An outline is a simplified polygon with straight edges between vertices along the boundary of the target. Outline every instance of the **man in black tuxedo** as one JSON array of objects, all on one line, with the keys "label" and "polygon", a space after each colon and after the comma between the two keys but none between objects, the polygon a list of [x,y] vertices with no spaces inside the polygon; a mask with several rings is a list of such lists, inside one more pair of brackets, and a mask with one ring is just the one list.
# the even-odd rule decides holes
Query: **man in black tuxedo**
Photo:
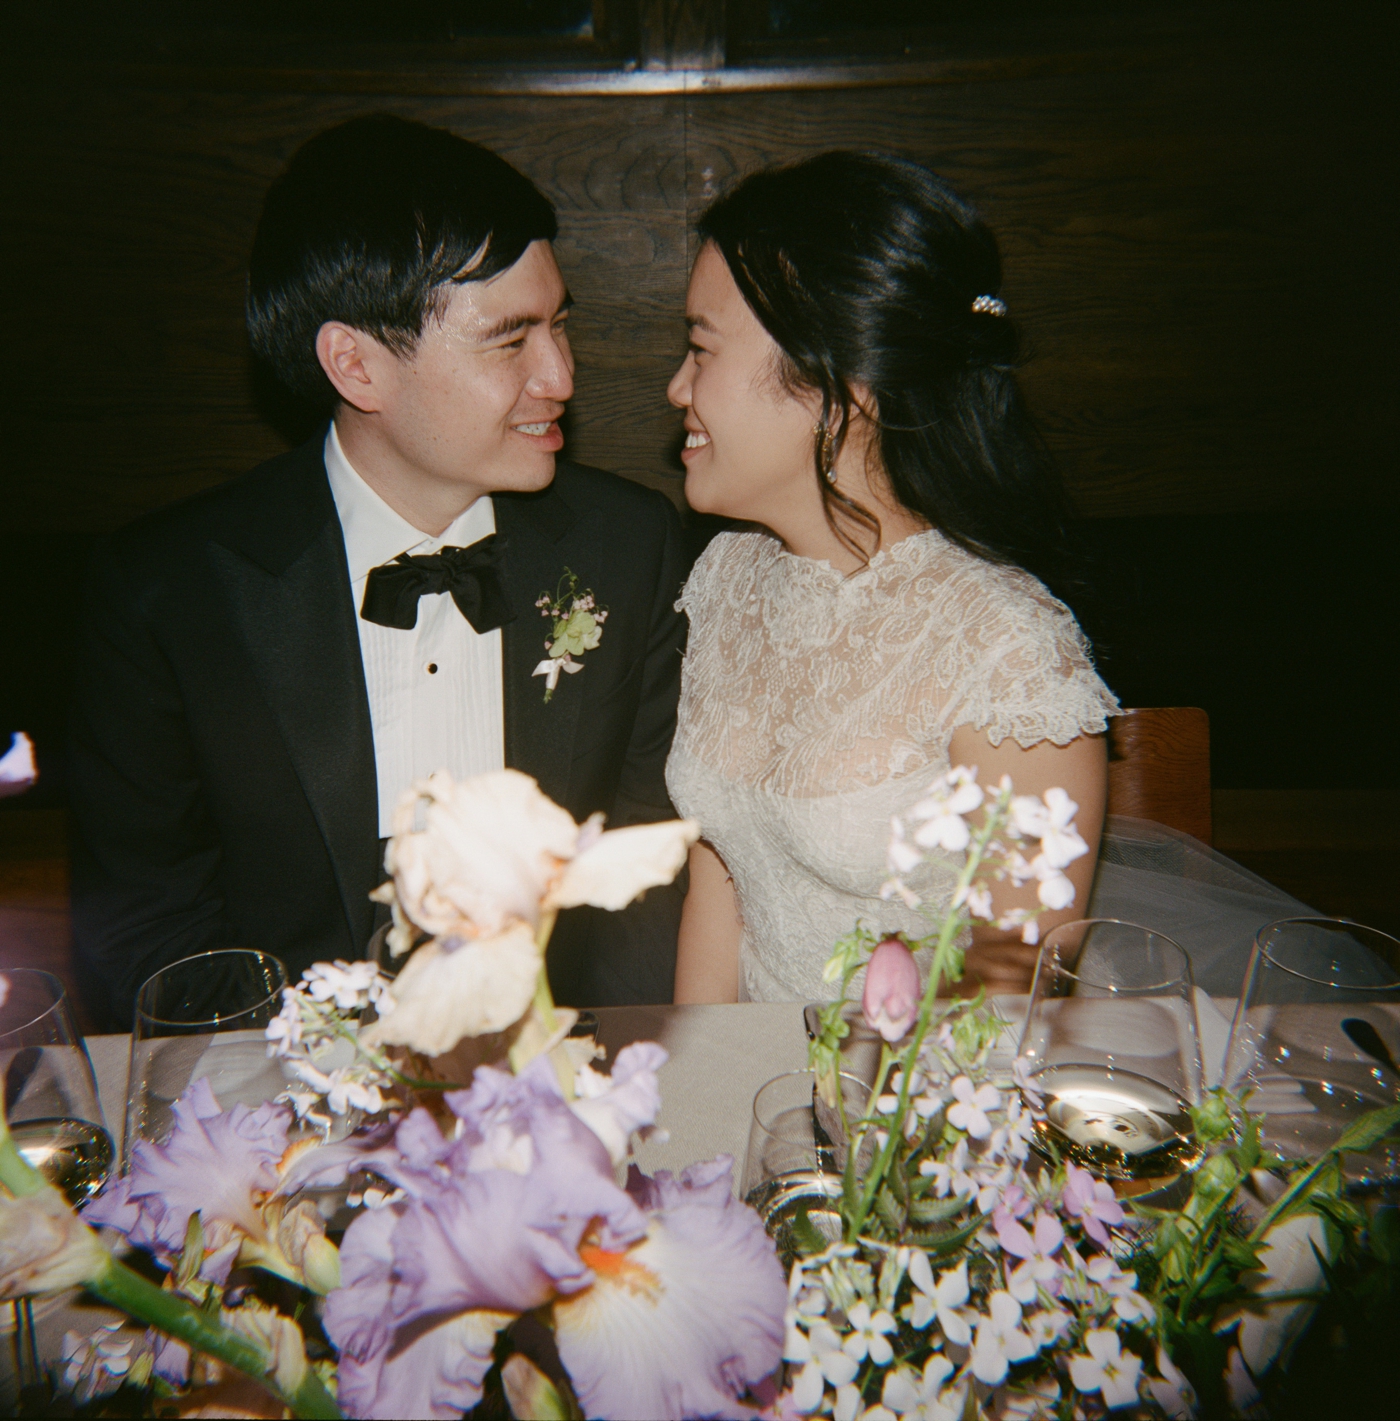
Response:
[{"label": "man in black tuxedo", "polygon": [[[250,263],[248,314],[253,347],[297,394],[324,402],[333,418],[310,442],[231,483],[146,517],[117,535],[93,572],[78,660],[71,739],[75,943],[90,995],[112,1026],[127,1027],[135,988],[158,967],[208,949],[252,945],[282,957],[293,980],[314,960],[363,957],[377,921],[368,894],[382,878],[382,845],[396,801],[414,777],[445,768],[458,777],[507,765],[528,773],[578,820],[600,809],[614,826],[675,817],[662,779],[678,694],[684,626],[673,605],[685,571],[679,518],[664,496],[610,474],[561,461],[559,419],[573,390],[566,289],[553,255],[554,209],[528,180],[495,155],[445,132],[378,115],[345,123],[306,144],[269,192]],[[680,894],[673,886],[616,915],[583,908],[561,916],[548,959],[557,998],[580,1005],[670,1001]],[[540,598],[567,590],[566,569],[609,612],[598,645],[551,675]]]}]

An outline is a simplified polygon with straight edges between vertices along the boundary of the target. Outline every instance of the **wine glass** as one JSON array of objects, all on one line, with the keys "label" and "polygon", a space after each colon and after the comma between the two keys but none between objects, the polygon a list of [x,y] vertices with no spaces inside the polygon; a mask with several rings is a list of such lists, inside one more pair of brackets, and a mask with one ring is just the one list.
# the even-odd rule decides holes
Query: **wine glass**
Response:
[{"label": "wine glass", "polygon": [[1102,918],[1073,922],[1052,929],[1042,944],[1019,1051],[1030,1060],[1036,1086],[1045,1096],[1045,1122],[1038,1127],[1043,1145],[1107,1180],[1121,1197],[1162,1188],[1200,1161],[1188,1108],[1199,1103],[1202,1089],[1201,1057],[1189,959],[1177,943],[1143,926]]},{"label": "wine glass", "polygon": [[[76,1207],[92,1197],[106,1180],[113,1162],[113,1145],[105,1124],[93,1069],[61,980],[46,971],[25,968],[0,971],[0,1074],[3,1078],[4,1107],[12,1138],[20,1154]],[[14,1300],[15,1351],[21,1398],[43,1384],[30,1298]]]},{"label": "wine glass", "polygon": [[[1284,919],[1266,925],[1256,936],[1227,1045],[1224,1082],[1233,1090],[1251,1089],[1247,1108],[1262,1115],[1261,1134],[1266,1144],[1289,1159],[1311,1158],[1329,1147],[1354,1120],[1369,1110],[1400,1102],[1400,1074],[1382,1062],[1400,1052],[1400,942],[1384,933],[1346,920],[1313,917]],[[1353,1185],[1374,1186],[1400,1179],[1400,1144],[1388,1139],[1367,1152],[1343,1155],[1343,1170]]]},{"label": "wine glass", "polygon": [[204,1077],[220,1106],[226,1110],[239,1103],[255,1106],[279,1096],[289,1083],[279,1060],[268,1056],[265,1028],[279,1013],[287,977],[280,959],[253,949],[231,949],[198,954],[159,970],[142,985],[137,996],[131,1048],[122,1157],[123,1173],[129,1168],[132,1149],[138,1140],[164,1141],[174,1124],[172,1105],[190,1084]]},{"label": "wine glass", "polygon": [[[804,1211],[811,1225],[830,1242],[840,1242],[842,1228],[839,1205],[847,1153],[846,1135],[838,1110],[822,1101],[813,1070],[800,1070],[777,1076],[764,1084],[756,1094],[741,1187],[743,1200],[757,1211],[787,1266],[798,1251],[793,1232],[797,1216]],[[838,1076],[846,1121],[854,1123],[864,1115],[871,1087],[844,1072]],[[873,1137],[867,1137],[861,1154],[873,1155]]]}]

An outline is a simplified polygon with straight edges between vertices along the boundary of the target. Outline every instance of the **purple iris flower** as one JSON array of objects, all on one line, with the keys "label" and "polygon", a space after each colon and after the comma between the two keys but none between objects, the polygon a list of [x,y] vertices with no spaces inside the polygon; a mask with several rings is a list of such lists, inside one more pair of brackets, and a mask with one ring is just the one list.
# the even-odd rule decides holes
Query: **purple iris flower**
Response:
[{"label": "purple iris flower", "polygon": [[343,1408],[360,1417],[455,1416],[478,1401],[495,1331],[514,1315],[590,1285],[595,1277],[579,1251],[586,1232],[594,1229],[610,1248],[621,1248],[645,1235],[646,1220],[631,1197],[615,1184],[606,1148],[564,1101],[548,1057],[539,1057],[519,1076],[479,1067],[470,1090],[447,1094],[445,1101],[460,1122],[454,1138],[445,1138],[426,1110],[415,1110],[397,1127],[392,1150],[375,1149],[371,1168],[407,1193],[399,1202],[362,1214],[347,1230],[341,1249],[342,1286],[327,1296],[324,1315],[327,1332],[340,1350],[339,1394]]},{"label": "purple iris flower", "polygon": [[[265,1231],[254,1194],[274,1191],[278,1183],[277,1165],[285,1152],[292,1113],[288,1107],[267,1103],[253,1109],[241,1104],[222,1112],[206,1077],[191,1084],[172,1107],[176,1126],[163,1145],[142,1140],[133,1147],[129,1174],[114,1181],[81,1211],[88,1224],[113,1226],[136,1245],[148,1248],[168,1262],[182,1252],[190,1215],[198,1211],[206,1230],[217,1224],[231,1225],[257,1238]],[[223,1283],[239,1250],[236,1238],[208,1256],[202,1270],[205,1277]]]},{"label": "purple iris flower", "polygon": [[652,1180],[633,1170],[627,1187],[649,1216],[647,1238],[622,1252],[585,1244],[583,1254],[597,1275],[593,1287],[555,1303],[555,1338],[585,1415],[612,1421],[640,1418],[696,1418],[744,1414],[738,1398],[777,1367],[783,1347],[787,1285],[777,1254],[756,1213],[732,1197],[730,1158],[722,1157],[684,1170],[678,1180],[663,1170]]}]

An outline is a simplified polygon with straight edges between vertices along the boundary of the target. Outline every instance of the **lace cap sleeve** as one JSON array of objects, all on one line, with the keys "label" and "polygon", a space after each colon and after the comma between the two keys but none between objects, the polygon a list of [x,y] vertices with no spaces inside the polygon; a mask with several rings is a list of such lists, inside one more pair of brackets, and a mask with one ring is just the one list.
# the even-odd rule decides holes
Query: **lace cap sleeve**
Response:
[{"label": "lace cap sleeve", "polygon": [[1063,746],[1082,735],[1104,732],[1109,717],[1121,711],[1117,701],[1093,668],[1087,641],[1069,609],[1028,574],[1002,568],[985,583],[983,607],[968,619],[967,636],[980,646],[980,663],[968,678],[949,727],[965,724],[984,731],[994,747],[1010,736],[1024,749],[1047,740]]}]

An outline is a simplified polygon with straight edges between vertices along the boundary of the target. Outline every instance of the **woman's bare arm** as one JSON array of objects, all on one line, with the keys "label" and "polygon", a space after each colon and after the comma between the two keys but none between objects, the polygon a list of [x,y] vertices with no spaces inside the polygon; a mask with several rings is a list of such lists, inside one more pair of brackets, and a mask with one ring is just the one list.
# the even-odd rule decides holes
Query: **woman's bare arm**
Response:
[{"label": "woman's bare arm", "polygon": [[[1038,920],[1041,937],[1057,924],[1085,917],[1104,819],[1107,790],[1107,755],[1104,735],[1083,736],[1062,747],[1046,741],[1024,750],[1010,737],[994,748],[983,733],[964,726],[954,732],[949,751],[951,765],[976,766],[979,783],[990,789],[1007,773],[1018,795],[1041,795],[1050,787],[1062,787],[1079,806],[1076,824],[1090,851],[1064,870],[1076,889],[1074,902],[1068,909],[1042,912]],[[1002,930],[988,924],[973,929],[973,945],[967,956],[967,972],[958,993],[975,992],[980,981],[990,993],[1029,992],[1038,948],[1020,941],[1020,929]],[[1039,908],[1034,881],[1019,888],[1009,882],[990,882],[993,906],[998,916],[1015,907]]]},{"label": "woman's bare arm", "polygon": [[739,947],[743,929],[733,882],[723,861],[710,845],[701,840],[691,848],[689,860],[689,887],[683,907],[679,931],[674,996],[675,1003],[732,1003],[738,1000]]}]

